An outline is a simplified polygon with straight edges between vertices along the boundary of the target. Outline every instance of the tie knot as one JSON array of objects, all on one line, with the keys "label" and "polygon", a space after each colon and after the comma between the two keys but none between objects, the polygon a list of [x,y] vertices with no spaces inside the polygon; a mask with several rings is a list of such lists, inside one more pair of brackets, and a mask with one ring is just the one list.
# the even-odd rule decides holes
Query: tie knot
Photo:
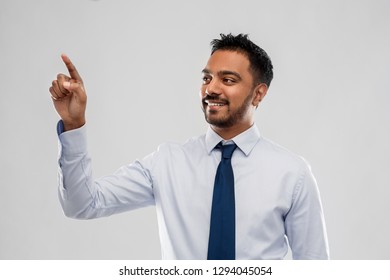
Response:
[{"label": "tie knot", "polygon": [[222,153],[222,157],[225,159],[229,159],[231,158],[234,151],[237,147],[237,145],[233,143],[234,144],[231,144],[223,145],[221,141],[217,146],[217,148],[221,149]]}]

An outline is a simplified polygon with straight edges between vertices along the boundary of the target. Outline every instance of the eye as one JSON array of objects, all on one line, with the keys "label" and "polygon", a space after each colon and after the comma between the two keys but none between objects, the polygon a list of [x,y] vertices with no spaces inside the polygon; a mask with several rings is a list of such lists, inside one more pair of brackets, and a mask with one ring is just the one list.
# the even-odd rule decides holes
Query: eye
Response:
[{"label": "eye", "polygon": [[202,78],[203,84],[207,84],[210,83],[211,79],[211,77],[209,76],[203,76]]},{"label": "eye", "polygon": [[226,78],[223,78],[223,82],[228,85],[234,84],[236,81],[233,79],[228,77],[224,77]]}]

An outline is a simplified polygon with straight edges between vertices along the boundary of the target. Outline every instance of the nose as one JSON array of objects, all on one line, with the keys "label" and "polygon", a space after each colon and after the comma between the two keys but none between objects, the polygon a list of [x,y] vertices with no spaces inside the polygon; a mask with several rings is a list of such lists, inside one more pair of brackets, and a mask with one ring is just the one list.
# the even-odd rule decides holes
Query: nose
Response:
[{"label": "nose", "polygon": [[222,92],[219,82],[218,83],[217,79],[212,79],[206,86],[205,93],[208,95],[220,95]]}]

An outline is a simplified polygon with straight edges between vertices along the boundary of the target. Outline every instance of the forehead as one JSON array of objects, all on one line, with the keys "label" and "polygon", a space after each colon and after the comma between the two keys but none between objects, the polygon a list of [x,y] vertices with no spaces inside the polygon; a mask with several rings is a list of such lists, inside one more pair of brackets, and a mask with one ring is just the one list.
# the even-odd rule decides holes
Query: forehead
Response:
[{"label": "forehead", "polygon": [[236,51],[226,50],[216,50],[210,57],[205,68],[212,73],[222,71],[233,71],[239,73],[243,75],[247,74],[250,75],[250,64],[249,60],[245,54]]}]

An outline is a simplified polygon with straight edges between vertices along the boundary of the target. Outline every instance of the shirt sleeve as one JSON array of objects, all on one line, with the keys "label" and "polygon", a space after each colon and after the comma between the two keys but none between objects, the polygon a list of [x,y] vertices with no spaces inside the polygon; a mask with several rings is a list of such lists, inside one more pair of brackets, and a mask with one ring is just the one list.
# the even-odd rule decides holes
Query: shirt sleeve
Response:
[{"label": "shirt sleeve", "polygon": [[329,251],[324,216],[319,192],[316,181],[308,165],[307,165],[300,176],[295,187],[292,206],[285,219],[286,234],[288,238],[292,252],[293,259],[329,259]]},{"label": "shirt sleeve", "polygon": [[92,174],[91,159],[87,151],[86,126],[71,131],[63,132],[61,120],[57,127],[59,142],[59,157],[58,182],[59,198],[64,212],[66,216],[79,219],[88,219],[106,216],[151,205],[154,205],[154,200],[152,178],[150,171],[152,167],[155,153],[122,167],[113,174],[94,180]]}]

